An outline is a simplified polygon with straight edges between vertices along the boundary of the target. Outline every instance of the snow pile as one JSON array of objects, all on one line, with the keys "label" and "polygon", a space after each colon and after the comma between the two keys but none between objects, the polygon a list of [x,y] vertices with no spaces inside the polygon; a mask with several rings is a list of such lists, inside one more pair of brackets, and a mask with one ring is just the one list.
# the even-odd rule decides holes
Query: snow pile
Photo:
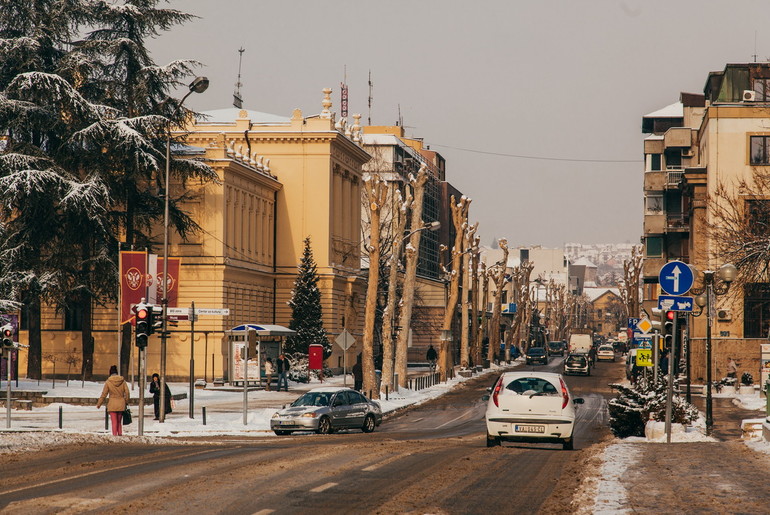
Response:
[{"label": "snow pile", "polygon": [[576,512],[582,514],[598,514],[621,513],[627,512],[626,505],[627,499],[626,490],[621,481],[629,467],[638,461],[642,453],[642,448],[636,445],[628,445],[628,441],[634,438],[629,438],[622,441],[608,445],[598,457],[602,462],[597,473],[586,477],[576,497],[589,500],[588,504],[582,503]]}]

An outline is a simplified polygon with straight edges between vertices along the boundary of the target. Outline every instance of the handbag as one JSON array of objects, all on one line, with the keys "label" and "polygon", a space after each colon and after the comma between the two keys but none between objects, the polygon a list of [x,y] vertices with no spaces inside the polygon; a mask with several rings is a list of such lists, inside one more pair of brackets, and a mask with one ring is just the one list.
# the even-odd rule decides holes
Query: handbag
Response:
[{"label": "handbag", "polygon": [[132,423],[132,415],[129,407],[127,406],[124,411],[123,413],[122,422],[123,425],[128,425]]}]

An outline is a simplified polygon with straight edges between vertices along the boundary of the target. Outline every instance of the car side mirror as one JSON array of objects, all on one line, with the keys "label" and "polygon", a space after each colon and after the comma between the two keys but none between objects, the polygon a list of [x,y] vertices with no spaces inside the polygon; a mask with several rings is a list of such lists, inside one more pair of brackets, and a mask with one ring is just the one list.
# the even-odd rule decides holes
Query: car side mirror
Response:
[{"label": "car side mirror", "polygon": [[481,401],[487,401],[491,398],[490,397],[489,395],[483,395],[481,399],[483,400]]},{"label": "car side mirror", "polygon": [[492,391],[492,387],[487,387],[486,390],[487,392],[491,393]]},{"label": "car side mirror", "polygon": [[574,398],[573,401],[574,404],[584,404],[584,399],[582,398]]}]

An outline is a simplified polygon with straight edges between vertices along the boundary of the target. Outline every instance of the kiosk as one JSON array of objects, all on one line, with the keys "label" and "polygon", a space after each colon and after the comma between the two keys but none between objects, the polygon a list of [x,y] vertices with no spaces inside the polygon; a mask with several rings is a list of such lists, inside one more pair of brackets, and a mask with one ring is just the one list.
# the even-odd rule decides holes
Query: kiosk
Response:
[{"label": "kiosk", "polygon": [[[243,324],[224,332],[227,340],[228,364],[226,376],[231,385],[242,386],[244,382],[244,362],[248,366],[246,378],[248,385],[257,385],[262,386],[264,373],[264,365],[266,358],[270,357],[275,364],[283,349],[284,337],[296,334],[296,332],[283,326],[262,324]],[[250,331],[254,331],[256,335],[256,343],[255,348],[252,352],[248,352],[248,337]]]}]

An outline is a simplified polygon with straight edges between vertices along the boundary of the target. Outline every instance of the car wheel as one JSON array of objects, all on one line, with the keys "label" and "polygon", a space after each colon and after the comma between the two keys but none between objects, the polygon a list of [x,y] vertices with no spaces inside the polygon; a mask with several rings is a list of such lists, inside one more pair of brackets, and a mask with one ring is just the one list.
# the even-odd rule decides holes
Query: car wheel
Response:
[{"label": "car wheel", "polygon": [[317,428],[316,433],[321,434],[330,434],[332,431],[331,422],[328,416],[324,416],[320,418],[318,425],[318,430]]},{"label": "car wheel", "polygon": [[487,447],[490,447],[501,446],[501,442],[499,438],[500,437],[496,437],[489,435],[487,435],[486,443]]},{"label": "car wheel", "polygon": [[274,433],[279,436],[282,436],[290,434],[292,432],[285,430],[274,430]]},{"label": "car wheel", "polygon": [[574,448],[574,438],[570,437],[570,438],[564,440],[563,445],[563,450],[573,450]]},{"label": "car wheel", "polygon": [[365,433],[370,433],[374,431],[376,425],[374,416],[370,415],[367,415],[364,420],[363,426],[362,427],[362,431]]}]

